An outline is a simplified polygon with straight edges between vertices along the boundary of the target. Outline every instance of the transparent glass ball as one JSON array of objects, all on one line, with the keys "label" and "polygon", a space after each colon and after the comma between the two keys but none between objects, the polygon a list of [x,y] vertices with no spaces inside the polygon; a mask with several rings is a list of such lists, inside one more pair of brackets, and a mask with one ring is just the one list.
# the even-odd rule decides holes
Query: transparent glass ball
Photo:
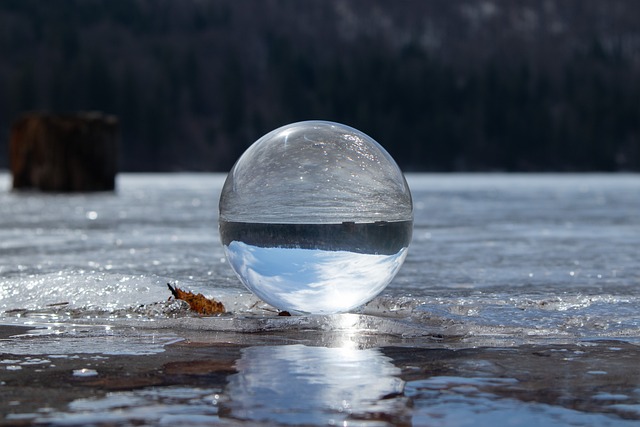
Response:
[{"label": "transparent glass ball", "polygon": [[413,208],[410,190],[401,171],[391,156],[374,139],[355,129],[341,124],[323,121],[306,121],[286,125],[263,136],[247,149],[230,171],[222,189],[219,206],[219,229],[226,256],[232,268],[245,286],[264,301],[279,309],[297,313],[329,314],[349,311],[370,301],[389,284],[403,263],[411,240],[413,225]]}]

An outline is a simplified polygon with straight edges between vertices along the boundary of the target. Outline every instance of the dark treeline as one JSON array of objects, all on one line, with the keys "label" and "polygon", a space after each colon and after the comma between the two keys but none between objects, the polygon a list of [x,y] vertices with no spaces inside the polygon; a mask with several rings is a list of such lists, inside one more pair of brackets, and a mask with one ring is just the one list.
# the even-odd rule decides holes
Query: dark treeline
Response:
[{"label": "dark treeline", "polygon": [[[237,0],[1,0],[0,9],[0,144],[6,146],[11,123],[25,111],[69,112],[94,109],[119,116],[121,127],[121,170],[227,170],[248,145],[267,131],[292,121],[318,119],[340,121],[368,133],[386,147],[405,170],[603,171],[640,169],[640,3],[633,0],[461,1]],[[0,167],[7,167],[7,150],[0,150]]]}]

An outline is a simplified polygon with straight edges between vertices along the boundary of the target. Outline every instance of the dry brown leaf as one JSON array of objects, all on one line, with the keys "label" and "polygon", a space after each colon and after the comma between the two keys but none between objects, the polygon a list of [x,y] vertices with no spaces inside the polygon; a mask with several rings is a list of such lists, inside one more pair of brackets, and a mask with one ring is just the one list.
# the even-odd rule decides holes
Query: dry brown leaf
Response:
[{"label": "dry brown leaf", "polygon": [[190,305],[190,309],[200,314],[207,315],[218,314],[225,313],[225,307],[221,302],[211,299],[209,299],[200,293],[194,294],[189,291],[184,291],[167,283],[168,287],[175,299],[185,300]]}]

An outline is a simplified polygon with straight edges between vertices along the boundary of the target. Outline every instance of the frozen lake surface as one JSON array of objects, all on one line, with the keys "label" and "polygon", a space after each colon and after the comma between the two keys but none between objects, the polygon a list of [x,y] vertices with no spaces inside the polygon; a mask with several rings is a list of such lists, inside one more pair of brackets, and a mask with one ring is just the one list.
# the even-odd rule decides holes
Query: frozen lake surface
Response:
[{"label": "frozen lake surface", "polygon": [[[634,425],[640,418],[640,373],[637,369],[640,315],[640,175],[407,175],[414,199],[414,234],[404,266],[387,289],[366,306],[346,315],[277,317],[274,311],[244,289],[225,260],[217,229],[217,205],[224,174],[120,175],[116,193],[71,195],[10,192],[10,175],[0,173],[0,325],[29,328],[0,336],[0,397],[12,385],[10,377],[40,364],[28,362],[73,357],[153,357],[187,341],[238,345],[231,373],[219,388],[184,384],[179,389],[143,387],[73,399],[61,406],[24,413],[18,396],[0,409],[7,419],[79,425],[105,419],[118,425],[169,423],[185,407],[193,424],[224,423],[225,416],[236,421],[319,425],[348,422],[352,425],[428,424],[439,419],[445,425],[491,425],[507,416],[517,425]],[[222,300],[230,314],[207,319],[189,314],[181,304],[168,300],[167,282]],[[542,391],[540,382],[557,380],[559,374],[565,381]],[[213,395],[224,401],[224,412],[210,402]],[[286,390],[282,393],[255,395],[254,390]],[[431,365],[437,354],[442,364]],[[309,397],[296,403],[300,393]]]}]

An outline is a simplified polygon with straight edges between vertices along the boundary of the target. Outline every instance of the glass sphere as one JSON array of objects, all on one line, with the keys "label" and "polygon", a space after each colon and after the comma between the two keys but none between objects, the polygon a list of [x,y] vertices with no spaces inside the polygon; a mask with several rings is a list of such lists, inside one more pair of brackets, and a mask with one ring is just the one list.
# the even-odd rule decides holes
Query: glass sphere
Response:
[{"label": "glass sphere", "polygon": [[341,124],[323,121],[306,121],[286,125],[263,136],[247,149],[230,171],[222,189],[219,206],[219,229],[222,243],[229,263],[244,285],[264,301],[279,309],[297,313],[328,314],[349,311],[370,301],[390,283],[404,261],[411,238],[413,225],[413,208],[410,190],[401,171],[393,159],[374,139],[355,129]]}]

